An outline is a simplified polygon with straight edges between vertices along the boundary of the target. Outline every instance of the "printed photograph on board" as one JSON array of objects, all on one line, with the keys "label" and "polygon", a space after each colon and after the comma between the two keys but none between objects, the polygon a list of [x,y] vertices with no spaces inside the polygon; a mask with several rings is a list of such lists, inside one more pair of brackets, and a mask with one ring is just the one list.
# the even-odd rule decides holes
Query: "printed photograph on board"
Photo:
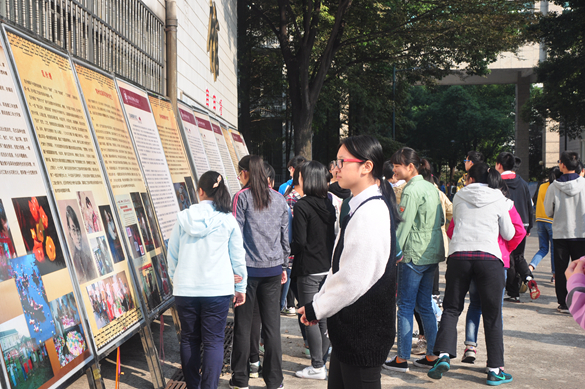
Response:
[{"label": "printed photograph on board", "polygon": [[78,310],[74,298],[73,293],[69,293],[50,302],[51,311],[55,325],[56,333],[53,337],[53,341],[61,367],[65,366],[88,349]]},{"label": "printed photograph on board", "polygon": [[94,200],[93,195],[90,191],[77,191],[78,202],[79,208],[83,217],[83,220],[86,231],[89,234],[102,231],[97,211],[97,207]]},{"label": "printed photograph on board", "polygon": [[197,204],[198,202],[196,194],[196,190],[193,181],[191,177],[184,177],[189,196],[191,201],[191,204]]},{"label": "printed photograph on board", "polygon": [[9,270],[10,265],[9,260],[16,257],[16,253],[13,242],[12,235],[10,229],[2,200],[0,200],[0,282],[4,281],[11,278]]},{"label": "printed photograph on board", "polygon": [[106,238],[101,236],[94,238],[90,239],[90,244],[93,255],[98,271],[101,276],[111,273],[114,271],[113,265],[108,248],[107,249]]},{"label": "printed photograph on board", "polygon": [[0,345],[9,381],[12,389],[23,389],[38,388],[54,377],[54,375],[47,350],[47,345],[43,342],[40,343],[31,338],[24,314],[0,324]]},{"label": "printed photograph on board", "polygon": [[36,265],[36,260],[34,255],[30,254],[25,256],[12,259],[11,264],[11,271],[14,278],[29,332],[30,336],[39,343],[43,342],[51,338],[55,332],[55,328],[44,284],[39,270]]},{"label": "printed photograph on board", "polygon": [[106,234],[106,236],[110,250],[114,263],[118,263],[126,259],[125,258],[121,244],[120,239],[117,228],[112,215],[111,209],[109,205],[99,206],[99,210],[102,220]]},{"label": "printed photograph on board", "polygon": [[92,307],[92,309],[98,330],[102,328],[125,313],[135,308],[134,302],[132,298],[130,289],[124,270],[114,275],[87,286],[87,290]]},{"label": "printed photograph on board", "polygon": [[154,246],[153,235],[151,230],[147,223],[146,216],[142,202],[141,197],[139,193],[135,192],[136,193],[131,193],[131,196],[133,203],[137,220],[141,231],[144,244],[145,248],[147,252],[154,250]]},{"label": "printed photograph on board", "polygon": [[148,264],[143,266],[138,269],[138,276],[142,293],[144,298],[147,303],[150,310],[154,309],[157,306],[161,303],[161,299],[152,264]]},{"label": "printed photograph on board", "polygon": [[155,221],[154,212],[151,204],[150,199],[147,193],[144,192],[140,194],[148,220],[148,224],[150,225],[153,236],[154,243],[156,248],[159,248],[161,245],[159,234],[157,232],[157,225]]},{"label": "printed photograph on board", "polygon": [[54,217],[51,213],[46,195],[37,197],[13,198],[12,201],[27,253],[34,254],[36,263],[41,275],[46,275],[55,271],[60,270],[66,267],[64,255],[57,234]]},{"label": "printed photograph on board", "polygon": [[98,273],[95,265],[87,237],[85,228],[81,224],[83,220],[76,200],[59,200],[58,205],[67,242],[79,284],[84,284],[98,277]]},{"label": "printed photograph on board", "polygon": [[164,295],[167,296],[171,294],[171,285],[167,270],[165,261],[161,255],[152,257],[152,262],[157,272],[160,276],[160,280],[162,284],[162,290]]},{"label": "printed photograph on board", "polygon": [[179,183],[173,183],[174,187],[175,193],[179,203],[180,210],[188,209],[189,208],[191,204],[188,193],[187,188],[185,183],[181,182]]},{"label": "printed photograph on board", "polygon": [[126,233],[130,242],[131,250],[134,259],[143,256],[145,253],[142,242],[139,232],[138,227],[135,223],[134,225],[126,226]]}]

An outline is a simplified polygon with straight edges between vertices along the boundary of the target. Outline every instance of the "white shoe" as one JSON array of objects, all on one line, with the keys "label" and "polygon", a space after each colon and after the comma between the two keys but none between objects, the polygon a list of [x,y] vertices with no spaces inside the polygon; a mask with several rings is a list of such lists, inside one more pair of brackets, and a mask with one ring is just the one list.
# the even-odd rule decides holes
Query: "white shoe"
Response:
[{"label": "white shoe", "polygon": [[325,367],[322,367],[317,369],[312,367],[313,366],[308,366],[302,370],[295,373],[296,376],[300,378],[316,379],[321,380],[325,380],[327,377],[327,372]]}]

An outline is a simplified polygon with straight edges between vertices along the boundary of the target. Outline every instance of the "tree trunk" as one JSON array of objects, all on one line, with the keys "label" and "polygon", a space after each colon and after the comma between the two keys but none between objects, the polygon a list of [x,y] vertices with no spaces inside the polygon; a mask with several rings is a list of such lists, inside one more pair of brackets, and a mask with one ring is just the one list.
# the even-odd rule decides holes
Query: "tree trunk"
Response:
[{"label": "tree trunk", "polygon": [[312,159],[312,123],[314,112],[314,103],[310,107],[302,108],[299,110],[295,110],[293,105],[293,120],[294,128],[295,150],[295,155],[300,155],[310,160]]}]

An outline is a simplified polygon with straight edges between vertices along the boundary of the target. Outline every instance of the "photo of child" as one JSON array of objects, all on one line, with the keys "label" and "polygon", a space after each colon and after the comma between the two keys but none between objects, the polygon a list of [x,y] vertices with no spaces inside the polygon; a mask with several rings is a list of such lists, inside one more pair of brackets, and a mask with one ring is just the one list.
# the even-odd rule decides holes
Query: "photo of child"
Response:
[{"label": "photo of child", "polygon": [[96,211],[97,208],[94,201],[93,194],[89,191],[78,191],[77,194],[79,208],[83,217],[84,225],[87,233],[89,234],[102,231],[98,215]]},{"label": "photo of child", "polygon": [[125,256],[121,244],[120,239],[116,225],[113,218],[110,206],[106,205],[107,206],[99,206],[100,215],[104,226],[108,243],[113,258],[114,264],[125,260]]},{"label": "photo of child", "polygon": [[87,286],[87,290],[91,304],[97,328],[100,329],[112,322],[112,321],[135,308],[135,306],[124,270],[114,275]]},{"label": "photo of child", "polygon": [[96,264],[98,271],[101,276],[105,275],[114,271],[113,265],[108,248],[107,249],[106,238],[102,236],[90,239],[90,243],[92,251]]}]

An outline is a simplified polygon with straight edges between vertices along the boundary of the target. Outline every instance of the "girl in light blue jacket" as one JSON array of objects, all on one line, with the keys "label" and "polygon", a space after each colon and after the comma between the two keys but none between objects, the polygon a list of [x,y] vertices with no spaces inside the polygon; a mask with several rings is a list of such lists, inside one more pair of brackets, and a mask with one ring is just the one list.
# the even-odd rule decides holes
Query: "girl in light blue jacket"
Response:
[{"label": "girl in light blue jacket", "polygon": [[[223,177],[218,172],[208,171],[201,176],[198,186],[198,191],[201,202],[178,214],[178,219],[169,241],[168,258],[170,276],[172,280],[176,305],[181,325],[181,342],[180,349],[183,371],[188,388],[214,389],[218,387],[223,361],[223,351],[224,335],[229,307],[233,295],[234,307],[244,304],[246,298],[247,274],[242,235],[236,220],[231,213],[231,199]],[[202,365],[199,351],[202,343],[205,352]],[[238,281],[234,291],[234,278]]]}]

